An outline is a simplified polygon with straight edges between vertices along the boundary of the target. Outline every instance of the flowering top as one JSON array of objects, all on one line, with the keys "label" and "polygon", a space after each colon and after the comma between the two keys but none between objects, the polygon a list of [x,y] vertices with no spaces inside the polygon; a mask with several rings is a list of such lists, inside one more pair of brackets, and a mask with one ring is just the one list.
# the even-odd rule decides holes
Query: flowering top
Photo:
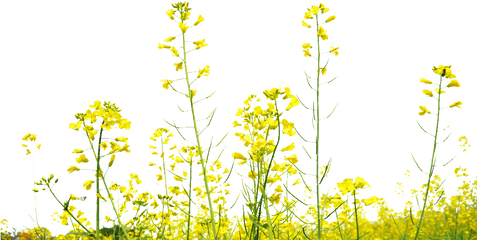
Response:
[{"label": "flowering top", "polygon": [[[458,80],[454,79],[452,79],[456,77],[452,72],[452,70],[450,70],[451,65],[448,66],[440,65],[437,67],[433,66],[433,72],[441,76],[452,80],[447,84],[446,88],[455,87],[461,87],[461,86]],[[417,113],[422,116],[427,113],[430,114],[431,112],[424,106],[419,106],[421,112]],[[433,97],[434,95],[432,91],[424,88],[423,93],[429,97]],[[457,101],[449,106],[450,108],[457,107],[461,108],[460,105],[464,104],[460,101]],[[427,84],[433,84],[431,81],[421,77],[420,82]],[[446,92],[439,88],[434,89],[439,95]]]},{"label": "flowering top", "polygon": [[[307,19],[313,19],[313,15],[314,16],[318,19],[318,15],[319,13],[323,14],[329,11],[328,7],[327,9],[323,4],[321,4],[317,7],[318,6],[312,6],[311,9],[307,8],[308,11],[305,14],[304,18]],[[323,40],[328,40],[327,30],[326,30],[316,22],[316,31],[317,36]],[[304,43],[306,44],[302,44],[304,55],[306,57],[311,57],[312,55],[309,50],[313,47],[308,43]],[[336,19],[336,15],[332,15],[327,18],[324,22],[324,23],[328,23]],[[334,54],[336,57],[338,54],[338,47],[335,48],[331,47],[330,53]],[[309,28],[312,26],[303,20],[302,19],[302,26]]]},{"label": "flowering top", "polygon": [[[177,16],[175,14],[177,11],[180,15],[180,21],[178,25],[181,31],[182,35],[184,35],[190,27],[196,26],[205,20],[200,14],[197,19],[192,26],[188,26],[185,21],[189,19],[191,9],[188,2],[179,2],[171,5],[173,8],[166,11],[166,15],[173,21]],[[168,49],[172,52],[172,56],[181,58],[181,61],[177,63],[174,63],[175,70],[178,71],[184,69],[185,65],[184,58],[180,56],[178,49],[185,49],[185,47],[183,46],[179,48],[161,43],[158,44],[158,49]],[[195,45],[195,50],[208,46],[204,39],[191,42]],[[209,76],[210,72],[210,66],[205,66],[204,68],[200,69],[197,78],[204,76]],[[167,90],[174,80],[160,80],[165,83],[162,86]],[[173,36],[165,39],[164,42],[171,42],[176,39],[177,36]],[[192,96],[194,96],[196,92],[192,91]],[[187,97],[190,94],[183,94]],[[173,87],[172,90],[176,91]]]}]

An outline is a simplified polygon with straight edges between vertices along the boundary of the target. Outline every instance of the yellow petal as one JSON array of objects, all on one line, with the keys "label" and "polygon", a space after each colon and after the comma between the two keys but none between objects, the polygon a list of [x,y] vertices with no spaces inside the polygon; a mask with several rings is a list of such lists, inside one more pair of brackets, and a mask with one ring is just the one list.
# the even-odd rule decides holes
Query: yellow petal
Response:
[{"label": "yellow petal", "polygon": [[302,20],[302,26],[304,26],[308,28],[311,28],[311,25],[307,24],[306,22]]},{"label": "yellow petal", "polygon": [[304,18],[307,19],[313,19],[312,13],[310,12],[306,12]]},{"label": "yellow petal", "polygon": [[182,33],[185,33],[187,31],[188,27],[187,25],[182,22],[179,24],[180,30],[181,28]]},{"label": "yellow petal", "polygon": [[426,84],[431,84],[432,82],[426,79],[422,78],[421,77],[420,82],[422,82]]},{"label": "yellow petal", "polygon": [[174,37],[169,37],[164,40],[166,42],[170,42],[176,38],[177,37],[172,36]]},{"label": "yellow petal", "polygon": [[461,87],[459,82],[456,80],[451,80],[451,82],[446,86],[449,87]]},{"label": "yellow petal", "polygon": [[336,17],[334,14],[333,16],[331,16],[327,19],[324,21],[327,23],[337,18]]},{"label": "yellow petal", "polygon": [[205,20],[200,14],[198,18],[198,19],[194,24],[195,26],[199,24],[200,23]]}]

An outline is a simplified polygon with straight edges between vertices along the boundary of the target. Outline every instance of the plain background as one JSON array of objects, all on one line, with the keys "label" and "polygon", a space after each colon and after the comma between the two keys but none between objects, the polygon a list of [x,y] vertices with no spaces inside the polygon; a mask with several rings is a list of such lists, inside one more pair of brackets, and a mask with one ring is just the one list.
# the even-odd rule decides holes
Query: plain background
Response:
[{"label": "plain background", "polygon": [[[32,193],[33,182],[52,173],[61,180],[53,189],[61,201],[65,201],[70,193],[89,198],[85,203],[77,203],[94,226],[94,190],[86,191],[82,185],[87,179],[93,179],[93,172],[85,171],[68,174],[67,167],[75,165],[84,168],[93,168],[92,160],[88,165],[77,165],[72,150],[89,148],[86,136],[67,128],[70,123],[76,123],[75,114],[86,111],[96,100],[113,102],[122,109],[121,115],[132,122],[131,129],[107,131],[107,137],[127,136],[131,153],[117,154],[115,164],[108,174],[107,180],[126,185],[130,173],[137,173],[144,182],[137,187],[138,192],[161,193],[162,182],[156,185],[157,168],[148,167],[148,162],[158,162],[149,147],[154,130],[160,127],[170,128],[163,119],[190,126],[190,114],[180,112],[176,106],[187,107],[187,98],[164,88],[159,80],[182,78],[184,72],[176,72],[172,63],[178,62],[167,48],[159,51],[157,47],[165,38],[179,34],[179,28],[164,12],[172,7],[168,1],[127,2],[123,1],[1,1],[0,6],[0,79],[1,125],[3,129],[0,144],[2,153],[0,163],[0,219],[9,219],[9,231],[34,227],[35,197],[39,224],[52,230],[53,235],[68,232],[72,227],[52,222],[52,213],[61,211],[61,207],[49,192]],[[340,48],[338,57],[325,53],[321,59],[331,58],[323,82],[339,76],[333,83],[320,86],[320,117],[327,116],[339,101],[338,106],[331,117],[321,122],[320,141],[320,156],[322,165],[333,157],[332,169],[323,187],[334,194],[336,183],[348,178],[362,177],[373,187],[362,191],[361,197],[377,196],[385,198],[391,208],[400,213],[407,201],[413,201],[409,189],[422,187],[427,177],[418,170],[411,157],[411,151],[424,170],[428,172],[433,139],[419,128],[417,121],[429,131],[435,131],[435,115],[418,116],[419,106],[423,105],[433,112],[437,110],[437,101],[424,95],[421,91],[430,87],[418,81],[422,77],[438,83],[439,77],[431,71],[432,66],[451,65],[462,87],[449,89],[443,96],[442,105],[447,106],[459,100],[463,102],[462,109],[454,108],[441,110],[440,141],[452,131],[448,140],[438,146],[436,173],[446,180],[445,187],[448,198],[456,193],[463,179],[456,179],[453,172],[457,166],[467,167],[472,180],[476,177],[476,154],[472,146],[446,167],[441,166],[464,149],[457,140],[462,135],[468,136],[471,146],[477,136],[475,108],[477,104],[475,71],[477,50],[473,23],[477,22],[477,18],[469,1],[335,1],[323,3],[331,10],[319,19],[322,23],[328,16],[336,15],[336,20],[324,25],[330,40],[321,41],[322,52],[327,52],[331,46]],[[300,26],[306,9],[320,2],[302,1],[292,4],[268,1],[191,1],[191,26],[200,13],[206,20],[187,32],[187,40],[192,41],[205,39],[208,46],[187,55],[192,72],[209,64],[211,77],[198,79],[193,88],[198,89],[197,100],[217,90],[213,97],[198,104],[199,118],[205,118],[217,106],[214,119],[203,139],[203,145],[207,146],[212,135],[215,143],[230,130],[223,144],[211,152],[215,158],[226,145],[221,158],[224,167],[230,167],[233,152],[247,152],[234,132],[243,130],[232,127],[236,112],[251,93],[264,99],[263,90],[275,87],[288,87],[311,107],[314,95],[306,83],[304,71],[315,78],[316,60],[303,57],[302,43],[311,43],[314,47],[311,51],[316,56],[316,31]],[[314,138],[311,122],[312,113],[301,106],[283,114],[310,140]],[[279,149],[295,141],[295,151],[304,169],[314,169],[314,163],[303,151],[301,138],[284,137]],[[36,143],[42,144],[41,151],[37,151],[36,144],[20,140],[27,133],[38,134]],[[232,204],[240,188],[240,178],[234,173],[234,191],[228,202]],[[110,205],[102,205],[101,225],[112,226],[104,221],[104,215],[110,215]],[[405,198],[395,192],[397,181],[405,186]],[[22,143],[27,143],[34,154],[26,156]],[[310,154],[314,154],[314,144],[304,144]],[[411,178],[405,179],[406,169],[411,171]],[[368,206],[370,217],[377,211]],[[283,109],[288,104],[288,100],[281,102]]]}]

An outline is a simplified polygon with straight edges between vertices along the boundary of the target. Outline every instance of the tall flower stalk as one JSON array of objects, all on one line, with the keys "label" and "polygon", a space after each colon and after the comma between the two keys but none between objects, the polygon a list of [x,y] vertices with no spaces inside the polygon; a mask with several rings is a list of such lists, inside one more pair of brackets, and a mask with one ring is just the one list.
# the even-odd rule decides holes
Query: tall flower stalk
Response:
[{"label": "tall flower stalk", "polygon": [[[293,165],[297,162],[296,155],[292,155],[283,159],[290,162],[277,163],[277,150],[283,134],[293,136],[297,133],[293,129],[294,123],[288,121],[279,117],[284,113],[279,111],[277,100],[280,95],[284,95],[282,99],[291,99],[285,111],[287,111],[300,104],[295,96],[290,94],[290,90],[287,86],[284,92],[276,88],[270,90],[266,90],[262,93],[272,102],[267,104],[268,108],[264,109],[260,106],[251,107],[251,100],[261,101],[256,95],[252,95],[244,102],[247,106],[243,108],[239,108],[236,116],[243,117],[243,129],[249,133],[247,134],[236,132],[236,135],[242,141],[245,146],[251,148],[248,152],[249,157],[245,157],[242,153],[235,152],[231,155],[235,159],[240,159],[238,165],[249,164],[250,170],[247,175],[253,182],[253,188],[244,185],[243,193],[247,207],[251,210],[247,216],[243,209],[243,225],[239,227],[244,233],[244,238],[249,239],[259,239],[263,232],[267,239],[272,240],[276,238],[280,227],[273,224],[280,215],[280,211],[276,212],[274,217],[270,207],[278,205],[281,199],[282,185],[277,185],[272,195],[266,192],[274,184],[282,182],[280,175],[287,174],[296,174],[297,172]],[[279,151],[285,152],[293,150],[295,146],[292,143]],[[278,130],[278,134],[276,143],[271,136],[274,130]],[[242,126],[242,125],[235,120],[234,127]],[[265,209],[265,216],[262,221],[262,209]]]},{"label": "tall flower stalk", "polygon": [[[85,132],[94,155],[96,162],[95,169],[96,185],[95,198],[97,199],[96,204],[96,230],[94,233],[87,229],[84,225],[85,218],[80,218],[84,213],[79,210],[76,218],[73,214],[74,206],[70,205],[70,201],[80,199],[72,194],[66,202],[62,203],[53,192],[52,187],[53,174],[47,179],[42,177],[40,181],[34,183],[38,186],[44,185],[49,189],[53,196],[60,204],[63,208],[63,216],[60,216],[61,224],[68,225],[68,218],[71,218],[84,229],[87,233],[81,233],[75,232],[74,234],[93,236],[98,240],[100,239],[100,233],[99,229],[100,223],[100,200],[107,200],[101,195],[99,187],[100,178],[106,190],[106,193],[110,200],[114,211],[119,223],[125,235],[129,239],[127,232],[119,217],[120,213],[117,211],[107,185],[105,181],[105,177],[101,168],[100,161],[104,156],[99,155],[102,147],[104,151],[108,148],[108,144],[103,141],[103,129],[109,130],[117,123],[120,129],[129,129],[131,123],[120,115],[121,110],[113,104],[104,102],[102,107],[100,101],[95,101],[94,105],[90,105],[93,111],[87,109],[86,113],[77,113],[75,116],[78,122],[69,124],[69,128],[78,131],[83,126],[82,130]],[[130,152],[127,142],[127,138],[121,137],[113,139],[117,142],[125,142],[124,146],[120,147],[116,142],[110,142],[111,150],[107,155],[113,154],[107,167],[111,167],[115,158],[114,153],[123,151]],[[100,135],[98,141],[98,147],[96,151],[93,142],[98,131],[91,124],[96,123],[98,117],[103,118],[100,128]],[[90,162],[84,153],[83,155],[83,150],[76,149],[71,153],[81,154],[76,160],[77,164]],[[83,186],[86,190],[90,190],[92,185],[95,181],[91,180],[86,180]],[[72,166],[66,170],[70,173],[82,170],[76,166]],[[91,125],[86,125],[88,120],[90,120]],[[57,183],[59,179],[57,178],[53,183]]]},{"label": "tall flower stalk", "polygon": [[[27,182],[32,188],[32,194],[30,195],[26,194],[22,187],[23,194],[30,198],[29,204],[31,208],[31,202],[32,198],[34,202],[34,207],[33,216],[27,208],[20,204],[21,208],[26,212],[27,212],[27,216],[30,220],[32,222],[33,228],[40,227],[39,222],[39,215],[40,213],[36,203],[38,199],[36,194],[43,194],[48,193],[52,195],[53,199],[59,206],[63,207],[64,203],[58,196],[53,188],[59,183],[61,179],[56,176],[52,171],[47,178],[43,176],[37,178],[36,173],[36,165],[35,152],[40,150],[44,147],[39,141],[39,134],[32,133],[28,132],[20,139],[22,142],[26,141],[30,143],[31,149],[25,143],[21,143],[20,147],[25,149],[24,155],[31,157],[33,161],[32,175],[31,180]],[[47,233],[50,234],[48,227],[51,219],[49,220],[47,225],[44,225],[45,219],[42,227],[47,229]],[[55,235],[60,232],[66,227],[61,228]],[[50,217],[55,215],[55,211],[54,213],[50,214]],[[80,222],[81,221],[86,218],[80,218]],[[42,208],[43,208],[47,205],[45,204]],[[50,199],[46,202],[49,203]],[[53,223],[56,221],[53,219]],[[29,176],[31,174],[28,172]]]},{"label": "tall flower stalk", "polygon": [[[39,140],[39,134],[27,132],[20,140],[27,143],[21,143],[20,147],[25,150],[24,155],[32,158],[32,168],[30,173],[27,168],[27,173],[31,176],[27,183],[31,188],[31,194],[26,194],[22,187],[23,196],[24,195],[29,198],[28,200],[28,204],[33,210],[33,216],[30,212],[23,204],[19,204],[23,211],[25,211],[33,227],[37,227],[40,226],[40,220],[39,216],[41,212],[39,210],[46,207],[50,200],[47,201],[43,207],[38,207],[38,199],[42,197],[44,194],[49,192],[49,190],[44,188],[40,190],[38,189],[37,172],[35,156],[36,151],[40,152],[43,146]],[[55,176],[51,173],[48,177],[49,181]],[[46,180],[45,176],[41,176],[40,180],[41,179]],[[49,228],[45,225],[45,221],[43,221],[43,227]],[[55,184],[58,184],[59,180],[60,179],[56,179]],[[28,165],[30,164],[27,161],[24,162]],[[33,206],[31,205],[33,200]],[[29,142],[30,146],[27,145]],[[49,226],[49,220],[48,223]]]},{"label": "tall flower stalk", "polygon": [[[173,7],[166,10],[164,12],[168,19],[176,24],[180,33],[169,36],[163,40],[164,43],[158,42],[156,46],[158,50],[168,49],[174,58],[180,61],[172,63],[176,72],[182,71],[183,76],[172,80],[167,78],[159,80],[163,89],[168,90],[170,86],[173,92],[187,99],[190,108],[184,109],[176,106],[181,112],[191,114],[192,126],[178,126],[175,122],[170,123],[165,117],[161,116],[161,120],[169,126],[179,132],[179,134],[190,146],[181,150],[189,153],[186,162],[189,167],[189,175],[185,171],[183,175],[185,177],[189,176],[189,192],[181,191],[179,186],[173,186],[173,193],[178,194],[182,192],[187,195],[188,199],[187,227],[187,238],[189,239],[190,235],[191,225],[190,221],[193,208],[192,190],[201,191],[200,188],[194,188],[193,182],[194,172],[194,164],[191,158],[195,157],[199,157],[199,163],[202,168],[202,172],[203,180],[205,184],[205,190],[207,194],[207,206],[202,207],[210,211],[210,221],[212,222],[213,238],[217,239],[217,229],[215,223],[215,216],[212,201],[213,201],[211,191],[217,187],[213,186],[209,190],[209,182],[214,180],[214,176],[207,174],[208,171],[206,165],[209,160],[205,161],[203,149],[201,143],[201,137],[205,130],[209,127],[218,108],[217,106],[213,108],[210,115],[203,119],[197,119],[196,105],[212,98],[217,92],[217,89],[198,100],[193,99],[199,90],[193,87],[195,82],[203,78],[208,78],[212,73],[209,65],[205,65],[201,68],[189,70],[188,60],[187,56],[191,53],[203,48],[209,46],[205,38],[193,41],[187,40],[187,33],[191,30],[199,25],[207,19],[200,13],[191,26],[189,22],[192,11],[188,1],[178,1],[170,4]],[[179,129],[193,128],[195,138],[195,142],[189,141]],[[175,88],[174,82],[186,82],[187,92],[180,92]],[[199,122],[208,119],[208,123],[204,129],[200,131]],[[219,141],[220,144],[232,131],[228,130]],[[180,183],[184,180],[183,177],[177,176],[173,178]],[[195,45],[194,49],[187,51],[187,47],[191,43]],[[182,44],[171,44],[177,39],[182,39]],[[178,156],[175,160],[180,163],[185,160]],[[197,75],[192,81],[192,75]],[[178,49],[182,50],[180,54]]]},{"label": "tall flower stalk", "polygon": [[[316,196],[318,200],[319,186],[324,180],[332,161],[321,167],[321,144],[319,138],[319,122],[330,119],[339,105],[339,101],[325,118],[319,117],[318,114],[321,107],[320,85],[329,85],[338,79],[339,75],[324,83],[319,83],[319,78],[327,73],[328,65],[321,66],[321,41],[327,41],[329,37],[321,25],[329,23],[336,19],[336,15],[329,16],[324,22],[320,22],[319,16],[331,10],[323,4],[318,5],[312,5],[304,15],[305,19],[314,19],[316,27],[313,27],[303,19],[301,23],[304,28],[313,28],[316,32],[315,41],[319,47],[313,47],[309,42],[301,44],[305,57],[310,56],[317,61],[316,74],[321,74],[314,78],[307,74],[305,80],[307,85],[315,94],[313,108],[306,105],[300,98],[298,94],[292,94],[290,87],[266,89],[262,92],[268,100],[272,100],[264,110],[261,106],[255,106],[255,102],[263,102],[255,94],[249,95],[244,101],[247,107],[237,109],[235,116],[244,119],[241,123],[234,121],[233,127],[242,126],[245,131],[253,130],[248,134],[241,132],[235,132],[235,136],[239,138],[244,146],[249,148],[247,157],[238,151],[232,154],[233,159],[242,160],[237,164],[242,165],[247,163],[251,168],[246,177],[241,177],[242,174],[234,169],[241,178],[256,180],[252,187],[247,190],[255,189],[252,200],[244,193],[243,198],[253,215],[248,214],[248,219],[252,221],[250,239],[259,239],[259,228],[267,229],[269,233],[267,237],[272,238],[271,225],[268,202],[273,203],[279,202],[283,186],[287,192],[285,198],[287,213],[291,204],[287,199],[290,195],[304,205],[310,205],[301,201],[299,197],[289,190],[288,181],[288,176],[298,174],[303,180],[303,175],[315,177]],[[316,144],[316,156],[315,175],[306,172],[300,169],[295,169],[294,164],[299,162],[296,154],[288,156],[279,156],[279,152],[293,151],[295,147],[294,142],[282,148],[277,147],[281,144],[280,122],[283,127],[281,132],[290,137],[294,137],[296,133],[293,129],[295,124],[279,117],[283,114],[300,105],[307,111],[312,113],[313,130],[317,133],[315,140],[305,138],[297,128],[299,138],[307,143]],[[274,194],[268,198],[265,188],[267,183],[277,183]],[[262,203],[265,203],[267,224],[260,224]],[[283,112],[278,108],[278,103],[287,99],[292,99]],[[285,174],[286,182],[284,186],[276,182],[283,181],[279,173],[270,178],[271,172],[280,172]],[[339,47],[333,45],[326,54],[333,54],[339,56]],[[309,82],[309,78],[318,81],[317,87],[313,88]],[[312,56],[309,50],[311,48],[316,49],[318,57]],[[277,142],[268,138],[277,132]],[[290,187],[296,186],[302,183],[298,178]],[[314,159],[305,148],[301,145],[308,157],[312,160]],[[247,192],[246,184],[242,182],[243,192]],[[279,164],[275,162],[275,158],[285,160]],[[268,156],[272,154],[267,163],[265,156]],[[278,99],[281,94],[285,94],[282,99]],[[262,193],[258,201],[258,191]],[[315,127],[315,122],[318,122],[318,127]],[[248,225],[243,223],[246,230]],[[319,221],[317,227],[321,227]],[[252,100],[253,106],[249,105]],[[318,178],[322,174],[321,180]],[[249,230],[245,231],[249,234]],[[296,216],[293,212],[290,213]]]},{"label": "tall flower stalk", "polygon": [[[426,190],[424,198],[423,208],[421,209],[421,213],[419,218],[419,222],[417,226],[415,238],[417,240],[421,229],[421,225],[423,221],[427,203],[431,182],[432,175],[433,175],[436,163],[436,158],[435,156],[437,148],[437,142],[441,105],[441,95],[447,91],[443,91],[442,82],[442,78],[454,79],[446,86],[447,88],[454,87],[460,87],[460,83],[453,78],[457,78],[450,69],[451,65],[447,66],[440,65],[438,68],[434,66],[432,70],[438,75],[440,76],[438,87],[434,90],[437,92],[437,105],[438,103],[437,111],[437,115],[436,124],[433,143],[433,148],[430,167],[428,175],[428,180],[426,186]],[[423,115],[432,113],[424,106],[419,106],[420,110],[419,115],[423,116]],[[423,93],[428,96],[435,98],[433,92],[430,90],[424,88]],[[449,106],[449,108],[458,107],[463,104],[461,101],[457,101]],[[420,81],[426,84],[433,84],[431,81],[423,78],[421,78]],[[419,169],[422,171],[415,159],[414,160]],[[427,133],[423,128],[419,125],[423,131]]]},{"label": "tall flower stalk", "polygon": [[[315,157],[316,167],[315,171],[316,195],[316,209],[317,215],[316,224],[316,228],[318,239],[321,239],[322,226],[323,216],[322,218],[320,199],[320,186],[321,182],[330,169],[331,161],[327,164],[326,170],[320,178],[319,144],[320,136],[319,138],[320,128],[320,108],[319,101],[320,85],[325,83],[320,83],[320,75],[326,74],[328,61],[322,68],[321,63],[320,40],[328,40],[327,31],[321,26],[319,21],[318,16],[329,11],[329,9],[324,6],[321,2],[319,6],[313,6],[307,9],[304,16],[305,20],[315,18],[317,39],[316,43],[317,53],[317,57],[312,56],[310,52],[312,46],[309,42],[302,45],[305,58],[306,57],[312,57],[316,59],[317,61],[316,89],[313,88],[308,80],[308,75],[306,74],[307,81],[310,88],[314,90],[316,94],[316,111],[314,103],[312,108],[313,114],[313,119],[316,123],[315,129],[316,131],[315,142]],[[338,54],[338,47],[336,48],[331,47],[329,53],[333,53],[336,57]],[[328,23],[336,18],[334,15],[327,18],[323,23]],[[312,26],[304,21],[302,21],[302,25],[308,28],[312,28]],[[335,111],[334,110],[325,118],[328,118]],[[335,78],[326,83],[332,82]],[[308,109],[303,103],[302,101],[303,106]],[[311,142],[304,139],[307,142]]]}]

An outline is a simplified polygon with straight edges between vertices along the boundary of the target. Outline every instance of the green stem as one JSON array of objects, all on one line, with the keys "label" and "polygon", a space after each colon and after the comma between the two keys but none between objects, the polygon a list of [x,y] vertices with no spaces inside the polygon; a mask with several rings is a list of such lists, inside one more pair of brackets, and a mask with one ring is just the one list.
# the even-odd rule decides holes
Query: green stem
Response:
[{"label": "green stem", "polygon": [[[202,165],[204,179],[205,185],[205,189],[207,192],[207,196],[210,213],[212,224],[212,228],[214,232],[215,239],[217,240],[217,232],[215,228],[215,221],[214,210],[210,196],[209,184],[207,180],[207,173],[203,156],[202,155],[202,149],[200,143],[199,132],[197,129],[197,123],[195,115],[194,102],[192,95],[192,91],[188,71],[187,73],[188,68],[187,64],[186,47],[185,39],[187,39],[187,33],[182,33],[182,56],[184,56],[183,62],[184,66],[184,72],[186,79],[187,83],[187,87],[189,95],[189,103],[191,107],[192,115],[192,121],[194,121],[194,130],[197,144],[197,148],[199,151],[200,161]],[[192,199],[189,198],[189,214],[187,222],[187,239],[189,239],[190,231],[190,222],[192,206]],[[189,181],[189,193],[192,197],[192,181]],[[192,176],[194,167],[192,160],[190,166],[191,164],[192,171],[190,180],[192,180]]]},{"label": "green stem", "polygon": [[[429,193],[431,179],[435,164],[434,159],[435,154],[437,145],[437,138],[439,122],[440,112],[440,98],[441,94],[442,74],[440,77],[439,89],[438,98],[438,106],[437,121],[434,138],[434,143],[430,169],[429,174],[426,191],[424,202],[417,230],[415,237],[415,240],[417,240],[419,235],[420,229],[425,211],[426,206]],[[445,69],[444,72],[445,74]]]},{"label": "green stem", "polygon": [[356,198],[356,190],[353,190],[354,202],[355,214],[355,218],[357,233],[357,240],[359,240],[360,236],[359,238],[359,232],[358,217],[357,205]]},{"label": "green stem", "polygon": [[[98,153],[96,157],[96,193],[99,194],[99,181],[100,175],[104,182],[104,179],[101,171],[100,164],[100,156],[101,144],[103,128],[101,128],[100,133],[100,135],[98,145]],[[99,240],[100,229],[99,224],[100,226],[100,198],[96,196],[95,196],[97,201],[96,202],[96,240]],[[102,123],[103,125],[104,123],[104,119]]]},{"label": "green stem", "polygon": [[[316,145],[315,143],[316,149],[316,184],[317,206],[317,221],[318,239],[320,240],[321,238],[321,227],[320,206],[319,185],[319,88],[320,66],[320,59],[321,55],[320,52],[319,37],[317,34],[317,49],[318,53],[317,60],[318,68],[317,75],[316,96],[317,105],[316,114],[316,125],[317,123],[316,132],[317,130],[316,139]],[[319,29],[318,16],[318,14],[316,14],[316,22],[317,30]]]},{"label": "green stem", "polygon": [[[130,240],[129,235],[121,221],[121,219],[115,206],[113,199],[109,196],[111,195],[107,186],[106,180],[102,172],[100,175],[99,173],[101,165],[100,159],[101,153],[101,148],[100,144],[103,136],[103,128],[100,127],[99,138],[99,142],[97,142],[98,150],[98,154],[96,158],[96,180],[95,185],[96,189],[96,193],[99,193],[99,180],[102,179],[107,193],[107,197],[110,201],[110,202],[113,207],[114,213],[116,214],[116,218],[127,239]],[[100,226],[101,205],[100,205],[99,201],[99,197],[94,196],[96,197],[96,240],[99,240]]]}]

